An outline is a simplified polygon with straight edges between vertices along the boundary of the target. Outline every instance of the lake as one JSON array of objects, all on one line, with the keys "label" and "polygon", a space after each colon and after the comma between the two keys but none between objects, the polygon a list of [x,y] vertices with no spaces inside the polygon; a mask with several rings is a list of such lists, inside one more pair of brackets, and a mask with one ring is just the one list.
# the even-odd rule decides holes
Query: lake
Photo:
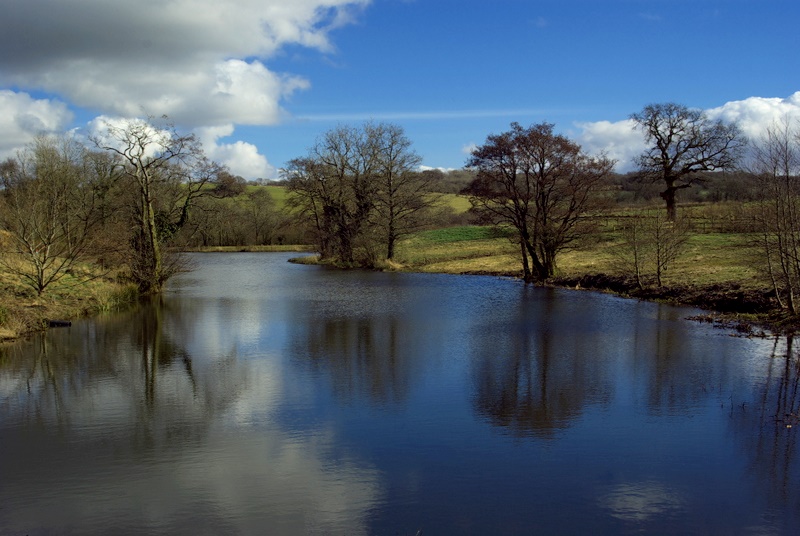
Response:
[{"label": "lake", "polygon": [[88,319],[0,349],[0,534],[345,534],[349,535],[538,534],[793,534],[800,525],[800,479],[798,435],[800,361],[790,339],[748,339],[686,318],[699,311],[586,292],[534,287],[509,278],[345,271],[286,263],[291,254],[191,254],[195,270],[174,278],[163,296],[128,312]]}]

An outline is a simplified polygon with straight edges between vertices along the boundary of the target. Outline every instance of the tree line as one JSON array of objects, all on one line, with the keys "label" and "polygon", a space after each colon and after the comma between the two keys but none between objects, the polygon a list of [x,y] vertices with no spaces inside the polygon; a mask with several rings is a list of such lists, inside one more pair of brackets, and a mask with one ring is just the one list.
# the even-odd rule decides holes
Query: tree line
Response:
[{"label": "tree line", "polygon": [[145,294],[159,292],[168,278],[184,268],[178,250],[191,246],[297,243],[313,244],[322,261],[347,266],[382,267],[396,259],[398,241],[418,230],[452,224],[456,219],[441,198],[443,193],[459,193],[470,198],[470,222],[498,226],[512,239],[519,256],[520,274],[528,281],[545,281],[557,273],[559,253],[578,246],[609,211],[637,198],[662,198],[663,212],[631,211],[620,226],[619,258],[640,285],[651,271],[657,284],[685,241],[689,229],[678,210],[678,198],[702,200],[696,196],[750,200],[745,211],[765,259],[764,270],[783,306],[797,313],[796,295],[800,282],[800,211],[797,181],[800,158],[800,137],[797,126],[787,120],[770,128],[762,140],[746,140],[736,124],[710,120],[703,112],[674,103],[653,104],[630,116],[647,141],[647,148],[636,160],[638,171],[621,176],[613,171],[615,162],[604,155],[587,155],[576,142],[556,132],[554,124],[544,122],[526,127],[513,122],[508,131],[491,135],[471,153],[463,169],[448,173],[437,170],[419,171],[420,158],[400,125],[373,122],[338,126],[323,133],[303,156],[290,160],[279,182],[288,190],[284,209],[279,208],[266,187],[256,188],[205,156],[197,139],[154,119],[107,124],[99,134],[85,143],[68,136],[41,136],[15,156],[0,163],[1,267],[19,277],[38,293],[88,261],[109,269],[119,268]]},{"label": "tree line", "polygon": [[0,227],[5,233],[0,265],[8,272],[15,274],[40,295],[51,285],[68,275],[77,275],[81,264],[87,262],[109,269],[124,267],[126,278],[137,286],[142,294],[158,293],[170,277],[182,269],[181,258],[170,250],[176,236],[190,221],[193,208],[202,197],[214,194],[213,185],[225,168],[207,159],[194,135],[182,135],[168,123],[157,126],[150,121],[136,120],[120,125],[107,123],[103,131],[87,143],[70,136],[39,136],[26,148],[0,164]]}]

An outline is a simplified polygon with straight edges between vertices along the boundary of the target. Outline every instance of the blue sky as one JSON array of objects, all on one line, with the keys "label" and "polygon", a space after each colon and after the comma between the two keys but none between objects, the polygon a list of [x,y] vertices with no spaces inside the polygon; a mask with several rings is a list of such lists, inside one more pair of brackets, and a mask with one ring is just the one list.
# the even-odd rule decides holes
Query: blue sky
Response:
[{"label": "blue sky", "polygon": [[466,161],[466,148],[506,129],[513,120],[526,125],[547,120],[592,151],[607,150],[624,171],[641,144],[626,117],[649,103],[672,101],[707,110],[712,117],[740,120],[752,137],[774,119],[787,115],[800,118],[799,3],[794,0],[493,0],[245,0],[103,1],[99,0],[13,0],[0,26],[0,47],[9,52],[0,59],[0,125],[0,155],[7,155],[30,139],[35,130],[93,129],[97,118],[168,114],[180,125],[198,132],[211,155],[246,177],[273,176],[287,160],[304,154],[320,133],[339,124],[386,120],[403,126],[426,167],[459,168]]}]

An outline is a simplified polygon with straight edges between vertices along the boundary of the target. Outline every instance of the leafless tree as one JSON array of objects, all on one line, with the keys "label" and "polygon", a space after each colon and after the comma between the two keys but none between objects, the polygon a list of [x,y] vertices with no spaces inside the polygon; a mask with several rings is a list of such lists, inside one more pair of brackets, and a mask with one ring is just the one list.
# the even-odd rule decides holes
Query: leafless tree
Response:
[{"label": "leafless tree", "polygon": [[800,129],[787,118],[769,127],[764,136],[753,144],[751,168],[756,177],[761,194],[756,217],[759,230],[759,244],[763,253],[764,267],[782,306],[786,306],[792,314],[798,314],[796,295],[800,286]]},{"label": "leafless tree", "polygon": [[375,264],[377,246],[383,246],[387,258],[393,257],[395,242],[414,227],[418,215],[434,201],[426,196],[425,181],[412,175],[412,169],[419,161],[402,129],[396,125],[367,123],[361,126],[341,126],[324,133],[306,157],[293,160],[284,172],[291,195],[289,203],[303,218],[313,223],[314,237],[322,257],[348,264]]},{"label": "leafless tree", "polygon": [[737,125],[710,120],[704,112],[675,103],[649,104],[640,112],[632,114],[631,118],[644,133],[647,143],[651,145],[636,160],[643,179],[656,183],[663,183],[665,189],[660,195],[665,201],[668,220],[674,221],[677,215],[676,200],[677,192],[702,181],[702,172],[714,171],[732,167],[738,162],[746,142]]},{"label": "leafless tree", "polygon": [[376,221],[381,230],[386,249],[385,255],[387,259],[393,259],[397,241],[402,237],[419,229],[424,222],[424,214],[434,206],[439,197],[431,193],[431,175],[417,172],[415,168],[421,163],[421,157],[411,149],[411,141],[406,137],[402,127],[390,124],[368,125],[368,136],[374,137],[379,144],[379,162],[377,196],[375,205],[377,216]]},{"label": "leafless tree", "polygon": [[4,268],[17,276],[40,295],[52,284],[62,279],[77,264],[88,259],[93,252],[92,247],[96,229],[101,221],[98,209],[98,194],[91,176],[84,167],[87,161],[87,152],[81,145],[67,137],[39,136],[14,159],[6,160],[0,167],[2,205],[0,209],[0,227],[8,232],[9,240],[0,260]]},{"label": "leafless tree", "polygon": [[128,262],[131,274],[143,294],[158,293],[163,285],[181,266],[174,258],[165,260],[164,244],[186,223],[193,201],[204,192],[203,187],[215,177],[221,168],[205,158],[199,143],[193,135],[182,135],[171,125],[157,126],[151,121],[137,119],[118,124],[107,122],[103,133],[93,139],[96,146],[112,153],[119,159],[125,177],[131,181],[137,191],[136,201],[131,212],[135,228]]},{"label": "leafless tree", "polygon": [[488,137],[485,144],[475,149],[467,165],[477,171],[477,176],[466,191],[474,208],[497,225],[508,225],[515,229],[522,262],[523,274],[526,280],[545,280],[555,274],[557,254],[572,244],[581,236],[581,225],[600,199],[599,193],[603,188],[612,170],[614,162],[604,157],[590,157],[583,153],[579,145],[562,135],[554,134],[554,124],[543,123],[524,128],[513,122],[510,131]]}]

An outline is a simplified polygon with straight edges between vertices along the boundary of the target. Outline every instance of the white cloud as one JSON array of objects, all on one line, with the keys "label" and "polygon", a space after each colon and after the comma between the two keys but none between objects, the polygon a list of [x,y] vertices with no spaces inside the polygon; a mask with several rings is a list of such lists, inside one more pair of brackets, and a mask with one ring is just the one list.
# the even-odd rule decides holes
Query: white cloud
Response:
[{"label": "white cloud", "polygon": [[725,121],[737,121],[745,134],[752,139],[756,139],[765,133],[766,128],[785,118],[796,121],[800,121],[800,90],[786,98],[751,97],[740,101],[729,102],[719,107],[706,110],[711,119],[721,119]]},{"label": "white cloud", "polygon": [[[708,117],[713,120],[721,119],[726,122],[736,121],[746,136],[752,140],[756,140],[763,135],[768,127],[785,118],[800,122],[800,91],[786,98],[751,97],[743,100],[729,102],[718,107],[705,110]],[[618,161],[616,171],[625,172],[635,169],[633,158],[641,153],[645,147],[644,140],[641,132],[634,129],[634,123],[629,118],[618,122],[601,121],[575,124],[580,130],[576,138],[586,152],[595,154],[604,151],[610,157]]]},{"label": "white cloud", "polygon": [[[272,72],[261,62],[289,43],[329,51],[328,31],[351,20],[350,10],[365,5],[369,0],[177,0],[166,4],[160,0],[73,0],[67,4],[59,0],[35,0],[27,2],[14,2],[4,8],[4,19],[16,21],[0,34],[0,85],[41,90],[60,95],[75,105],[96,109],[108,115],[132,116],[169,114],[175,121],[190,128],[231,123],[263,125],[274,124],[282,117],[280,102],[294,92],[308,87],[308,82],[300,77]],[[41,13],[47,13],[47,24],[41,24]]]},{"label": "white cloud", "polygon": [[464,154],[470,156],[478,147],[476,143],[472,142],[463,145],[460,151]]},{"label": "white cloud", "polygon": [[437,167],[433,167],[424,165],[420,165],[417,169],[421,172],[426,171],[431,171],[436,170],[441,171],[445,173],[448,173],[452,171],[455,171],[459,168]]},{"label": "white cloud", "polygon": [[616,170],[620,172],[625,172],[634,169],[633,159],[644,150],[645,145],[642,133],[634,128],[633,120],[626,119],[618,122],[603,121],[584,123],[579,123],[575,126],[581,129],[581,133],[577,136],[577,141],[588,154],[597,154],[603,152],[609,157],[617,161]]},{"label": "white cloud", "polygon": [[[130,127],[140,128],[150,141],[144,145],[144,155],[152,156],[171,139],[172,135],[169,130],[156,128],[152,123],[140,118],[130,118],[99,116],[88,123],[86,132],[90,138],[103,147],[113,147],[118,150],[124,150],[127,143],[113,134],[125,131]],[[90,146],[93,143],[86,140]]]},{"label": "white cloud", "polygon": [[34,136],[41,133],[62,132],[73,118],[65,103],[48,99],[35,99],[28,94],[6,90],[0,90],[0,160],[12,156],[19,149],[32,140]]},{"label": "white cloud", "polygon": [[234,132],[233,124],[217,127],[205,127],[196,130],[197,134],[203,146],[204,151],[209,158],[227,166],[232,174],[239,175],[248,179],[262,178],[269,179],[278,179],[278,170],[270,164],[264,155],[259,154],[258,149],[255,145],[241,141],[237,141],[233,143],[220,143],[219,139],[231,136]]},{"label": "white cloud", "polygon": [[[274,125],[286,116],[281,103],[295,92],[309,88],[309,82],[297,75],[273,72],[264,63],[287,45],[298,45],[326,52],[334,50],[328,36],[331,30],[352,22],[355,14],[371,0],[114,0],[33,0],[11,3],[3,8],[4,21],[15,21],[0,32],[0,88],[16,88],[12,91],[0,89],[0,157],[27,143],[37,132],[65,130],[72,118],[67,106],[75,106],[98,111],[102,118],[168,115],[179,126],[204,132],[208,154],[228,165],[234,173],[250,177],[274,175],[275,171],[253,145],[242,142],[219,144],[213,129],[232,130],[232,125]],[[65,102],[32,99],[25,91],[42,91],[57,96]]]}]

